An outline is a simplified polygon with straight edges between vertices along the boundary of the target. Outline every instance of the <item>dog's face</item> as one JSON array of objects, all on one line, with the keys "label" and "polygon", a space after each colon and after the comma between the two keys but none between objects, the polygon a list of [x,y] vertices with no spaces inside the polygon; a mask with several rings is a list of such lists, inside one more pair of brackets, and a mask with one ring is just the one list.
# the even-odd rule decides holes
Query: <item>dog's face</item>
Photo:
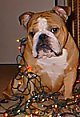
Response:
[{"label": "dog's face", "polygon": [[53,8],[53,10],[44,12],[36,13],[28,12],[23,14],[19,17],[20,23],[24,25],[24,27],[26,27],[28,34],[27,32],[28,36],[28,41],[30,44],[30,48],[32,49],[32,53],[34,58],[42,58],[46,57],[50,58],[54,56],[60,56],[62,54],[62,50],[66,42],[67,38],[67,30],[65,26],[65,21],[66,21],[68,16],[70,12],[69,8],[68,8],[67,12],[62,8],[58,7],[54,7],[56,8]]}]

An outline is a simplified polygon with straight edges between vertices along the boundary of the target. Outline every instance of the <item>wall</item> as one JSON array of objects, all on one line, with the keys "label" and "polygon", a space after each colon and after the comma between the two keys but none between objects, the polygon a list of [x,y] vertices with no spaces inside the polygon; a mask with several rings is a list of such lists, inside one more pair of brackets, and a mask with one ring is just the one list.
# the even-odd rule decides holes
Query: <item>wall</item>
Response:
[{"label": "wall", "polygon": [[18,44],[16,42],[16,38],[20,37],[20,38],[25,36],[26,34],[26,32],[23,27],[19,25],[18,19],[19,15],[26,11],[40,11],[52,9],[52,8],[54,5],[54,0],[0,0],[0,64],[16,64],[16,57],[18,53],[19,53],[17,48]]},{"label": "wall", "polygon": [[67,6],[67,0],[58,0],[58,4],[59,6],[63,6],[63,5]]}]

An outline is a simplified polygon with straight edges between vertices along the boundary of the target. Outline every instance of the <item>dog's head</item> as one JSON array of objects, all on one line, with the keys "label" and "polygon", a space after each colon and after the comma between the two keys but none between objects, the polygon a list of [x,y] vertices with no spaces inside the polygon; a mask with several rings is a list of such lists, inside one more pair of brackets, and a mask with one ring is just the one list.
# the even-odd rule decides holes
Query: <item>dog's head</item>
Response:
[{"label": "dog's head", "polygon": [[65,45],[65,44],[67,40],[67,35],[68,33],[66,28],[65,23],[67,19],[70,14],[70,8],[68,7],[63,8],[61,7],[54,7],[51,11],[39,12],[40,13],[27,12],[22,14],[19,18],[20,24],[24,26],[27,30],[28,38],[28,42],[29,42],[31,46],[30,47],[32,50],[33,57],[38,58],[49,57],[49,58],[53,56],[60,56],[62,54],[62,50]]}]

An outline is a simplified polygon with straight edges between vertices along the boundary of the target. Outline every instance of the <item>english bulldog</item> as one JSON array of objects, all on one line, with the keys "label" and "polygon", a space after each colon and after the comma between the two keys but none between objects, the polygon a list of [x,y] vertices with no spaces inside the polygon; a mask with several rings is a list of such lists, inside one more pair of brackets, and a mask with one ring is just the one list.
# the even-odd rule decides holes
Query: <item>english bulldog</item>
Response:
[{"label": "english bulldog", "polygon": [[67,98],[71,98],[72,96],[72,92],[74,84],[76,80],[77,70],[78,64],[78,60],[79,54],[78,49],[72,37],[68,31],[66,27],[66,22],[71,12],[70,7],[59,7],[57,6],[52,9],[53,10],[41,12],[36,13],[32,12],[26,12],[21,15],[20,16],[19,18],[20,24],[24,26],[27,31],[27,41],[26,45],[24,49],[24,56],[26,63],[32,67],[32,69],[33,73],[38,74],[41,78],[42,83],[46,86],[52,91],[55,92],[59,91],[62,87],[64,84],[64,97]]}]

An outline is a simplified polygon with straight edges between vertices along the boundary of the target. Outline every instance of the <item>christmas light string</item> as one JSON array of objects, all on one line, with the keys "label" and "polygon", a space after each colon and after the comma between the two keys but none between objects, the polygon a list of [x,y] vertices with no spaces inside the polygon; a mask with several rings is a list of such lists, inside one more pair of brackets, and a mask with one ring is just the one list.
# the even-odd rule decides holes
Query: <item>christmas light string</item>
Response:
[{"label": "christmas light string", "polygon": [[[27,39],[25,38],[21,38],[23,39],[19,39],[16,41],[20,43],[20,46],[18,47],[20,51],[20,53],[17,57],[16,59],[18,66],[18,72],[13,79],[11,83],[11,89],[12,95],[7,99],[5,98],[0,100],[0,114],[3,114],[3,117],[9,117],[24,114],[24,117],[68,117],[70,116],[75,117],[79,117],[80,115],[80,83],[79,79],[76,83],[76,85],[73,91],[74,98],[72,99],[68,99],[66,100],[62,98],[64,96],[59,92],[51,92],[49,88],[48,87],[43,85],[41,81],[41,79],[38,75],[33,73],[32,70],[31,66],[29,66],[25,60],[24,56],[24,49],[26,42],[27,44]],[[5,106],[8,105],[9,105],[9,107]],[[33,85],[33,89],[32,91],[32,87]],[[21,62],[22,60],[22,64]],[[24,81],[25,79],[25,83]],[[47,89],[47,93],[46,91]]]}]

